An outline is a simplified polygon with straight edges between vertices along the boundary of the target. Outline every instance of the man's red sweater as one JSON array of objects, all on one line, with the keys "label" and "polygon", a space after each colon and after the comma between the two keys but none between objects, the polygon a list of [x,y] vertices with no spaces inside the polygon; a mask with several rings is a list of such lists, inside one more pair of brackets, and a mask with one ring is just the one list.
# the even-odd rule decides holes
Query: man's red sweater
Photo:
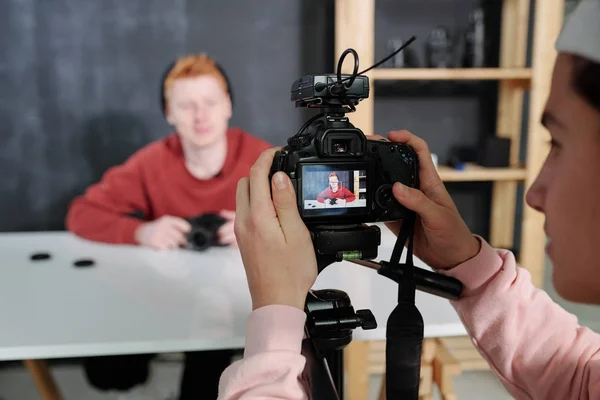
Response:
[{"label": "man's red sweater", "polygon": [[142,214],[146,220],[153,220],[165,215],[186,218],[209,212],[218,212],[222,210],[235,210],[235,202],[237,182],[240,178],[248,175],[250,168],[265,149],[272,147],[266,142],[236,128],[230,128],[227,133],[227,156],[220,174],[208,180],[200,180],[191,175],[186,167],[181,142],[178,134],[173,133],[165,138],[148,145],[134,153],[124,164],[113,167],[106,172],[100,182],[89,187],[83,195],[72,200],[66,221],[67,229],[79,236],[90,240],[118,244],[136,244],[134,236],[136,230],[143,221],[131,216],[133,214]]},{"label": "man's red sweater", "polygon": [[351,191],[344,187],[340,185],[340,186],[336,192],[333,192],[330,187],[329,187],[319,194],[316,201],[323,203],[327,199],[334,199],[332,198],[341,199],[345,199],[347,203],[354,201],[356,196]]}]

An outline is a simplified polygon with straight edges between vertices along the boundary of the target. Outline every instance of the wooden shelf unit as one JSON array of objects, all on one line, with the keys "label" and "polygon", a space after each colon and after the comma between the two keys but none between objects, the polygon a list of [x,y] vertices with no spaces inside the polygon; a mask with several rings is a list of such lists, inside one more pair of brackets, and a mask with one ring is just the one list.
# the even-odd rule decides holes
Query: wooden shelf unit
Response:
[{"label": "wooden shelf unit", "polygon": [[[549,151],[548,133],[539,122],[550,90],[551,80],[556,52],[554,44],[562,26],[565,0],[502,0],[500,63],[499,68],[457,69],[418,69],[376,68],[364,73],[371,81],[369,98],[363,100],[352,115],[352,123],[365,133],[374,132],[374,99],[377,95],[375,81],[426,80],[433,81],[454,80],[458,81],[479,80],[497,80],[499,85],[496,131],[498,136],[511,138],[510,167],[487,169],[470,165],[464,172],[442,167],[438,168],[441,178],[446,182],[473,181],[493,181],[490,243],[493,247],[514,249],[514,234],[516,223],[522,226],[519,263],[531,273],[533,283],[540,288],[543,282],[546,237],[543,230],[544,218],[542,214],[524,205],[522,221],[516,221],[516,203],[524,204],[524,198],[516,196],[519,183],[526,189],[533,183]],[[335,0],[335,58],[333,70],[337,69],[337,62],[343,51],[350,47],[358,52],[361,66],[369,66],[375,64],[375,12],[376,0]],[[355,342],[345,351],[347,398],[351,400],[368,398],[368,390],[366,366],[368,355],[367,342]],[[534,1],[535,5],[532,36],[531,67],[526,64],[530,10]],[[524,94],[529,91],[529,109],[525,132],[521,132],[524,115]],[[527,146],[524,167],[520,161],[521,133],[526,135]],[[352,73],[352,62],[345,62],[342,73]],[[452,398],[450,392],[445,398]]]},{"label": "wooden shelf unit", "polygon": [[405,68],[378,68],[373,71],[373,81],[390,80],[497,80],[522,81],[527,82],[531,80],[532,72],[530,68],[479,68],[467,69],[463,68],[459,69],[450,68],[444,69],[422,68]]},{"label": "wooden shelf unit", "polygon": [[525,181],[527,176],[527,172],[525,168],[514,167],[500,168],[488,168],[475,165],[467,165],[464,170],[458,170],[445,166],[440,166],[437,168],[440,178],[445,182],[460,182],[483,181]]},{"label": "wooden shelf unit", "polygon": [[[517,202],[524,204],[524,198],[516,197],[519,183],[527,188],[532,184],[549,150],[548,133],[539,122],[549,91],[555,54],[554,44],[562,25],[565,0],[502,0],[502,22],[500,43],[500,64],[498,68],[448,68],[444,69],[422,68],[377,68],[364,73],[371,80],[370,97],[363,100],[352,115],[352,123],[366,133],[374,131],[374,98],[378,95],[374,82],[378,81],[453,80],[495,80],[499,82],[499,89],[496,128],[497,136],[511,138],[510,168],[502,169],[455,171],[441,167],[440,171],[443,181],[493,181],[490,241],[492,245],[499,248],[515,248],[514,239],[515,225],[520,222],[522,228],[519,263],[531,272],[534,284],[541,288],[545,261],[545,235],[543,231],[543,216],[525,205],[521,222],[516,220],[516,210]],[[361,66],[374,65],[375,29],[375,12],[376,0],[335,0],[335,70],[339,56],[350,46],[359,54]],[[525,165],[521,165],[519,158],[524,112],[524,93],[529,91],[529,112],[525,130],[527,147]],[[536,2],[533,29],[530,67],[526,65],[530,9],[533,1]],[[352,62],[344,62],[343,73],[351,73]]]}]

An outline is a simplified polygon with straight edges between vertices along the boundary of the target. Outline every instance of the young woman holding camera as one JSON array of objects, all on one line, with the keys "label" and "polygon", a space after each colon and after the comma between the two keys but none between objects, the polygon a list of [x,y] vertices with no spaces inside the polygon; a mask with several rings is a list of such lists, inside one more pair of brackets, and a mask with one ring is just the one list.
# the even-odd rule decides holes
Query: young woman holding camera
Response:
[{"label": "young woman holding camera", "polygon": [[[465,284],[464,297],[452,302],[475,344],[511,395],[519,399],[600,399],[600,335],[578,324],[577,319],[553,302],[547,294],[532,285],[528,271],[517,266],[512,252],[494,248],[469,231],[437,173],[425,141],[406,131],[395,131],[388,135],[389,140],[411,145],[419,156],[421,184],[420,191],[396,183],[393,188],[395,199],[419,215],[415,235],[415,255],[439,272],[460,279]],[[527,204],[546,216],[545,231],[550,241],[547,251],[553,263],[553,283],[561,297],[576,302],[600,305],[600,262],[598,256],[600,226],[600,73],[600,0],[583,0],[567,22],[557,42],[558,52],[550,93],[542,121],[551,134],[552,148],[536,180],[527,193]],[[317,276],[316,262],[310,235],[298,213],[295,194],[287,176],[279,171],[269,183],[268,176],[275,149],[263,153],[251,170],[249,179],[243,178],[238,185],[235,230],[246,270],[254,310],[248,321],[245,357],[228,368],[221,377],[220,399],[307,399],[309,392],[300,378],[306,362],[300,352],[305,318],[304,301]],[[390,223],[389,228],[397,233],[400,225]]]}]

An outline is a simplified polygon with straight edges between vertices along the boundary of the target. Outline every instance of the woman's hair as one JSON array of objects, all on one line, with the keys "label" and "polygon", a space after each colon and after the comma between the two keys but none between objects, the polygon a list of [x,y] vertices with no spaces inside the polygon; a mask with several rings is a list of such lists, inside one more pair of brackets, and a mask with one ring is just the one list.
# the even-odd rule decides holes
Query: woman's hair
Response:
[{"label": "woman's hair", "polygon": [[600,64],[578,56],[574,56],[574,71],[573,84],[576,92],[585,99],[584,100],[600,112]]}]

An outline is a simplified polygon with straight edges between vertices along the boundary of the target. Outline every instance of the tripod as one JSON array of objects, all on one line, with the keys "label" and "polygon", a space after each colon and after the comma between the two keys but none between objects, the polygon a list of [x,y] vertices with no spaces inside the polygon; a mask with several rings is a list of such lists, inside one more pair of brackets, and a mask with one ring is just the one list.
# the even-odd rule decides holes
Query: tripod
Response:
[{"label": "tripod", "polygon": [[[311,229],[317,255],[319,273],[332,262],[346,260],[375,270],[398,284],[398,303],[388,318],[386,328],[386,393],[388,399],[418,400],[422,346],[424,326],[422,317],[415,304],[416,289],[450,299],[459,299],[462,289],[462,283],[456,279],[415,267],[412,258],[415,214],[409,213],[398,236],[390,261],[373,262],[367,259],[376,257],[380,241],[353,240],[351,246],[363,243],[360,251],[344,249],[348,233],[340,235],[339,231],[324,227]],[[343,349],[352,341],[352,331],[358,327],[366,330],[376,328],[377,324],[370,310],[354,310],[349,297],[344,291],[333,289],[309,291],[305,306],[307,317],[305,328],[306,338],[303,342],[302,352],[306,357],[309,383],[314,399],[344,399],[343,379]],[[366,238],[381,237],[378,226],[352,227],[355,236]],[[401,254],[408,239],[406,263],[400,264]],[[323,252],[324,248],[330,249],[334,248],[343,249],[335,254]],[[327,247],[320,246],[322,238],[326,238]],[[347,253],[353,253],[358,258],[348,259]],[[359,256],[368,253],[368,258]]]}]

